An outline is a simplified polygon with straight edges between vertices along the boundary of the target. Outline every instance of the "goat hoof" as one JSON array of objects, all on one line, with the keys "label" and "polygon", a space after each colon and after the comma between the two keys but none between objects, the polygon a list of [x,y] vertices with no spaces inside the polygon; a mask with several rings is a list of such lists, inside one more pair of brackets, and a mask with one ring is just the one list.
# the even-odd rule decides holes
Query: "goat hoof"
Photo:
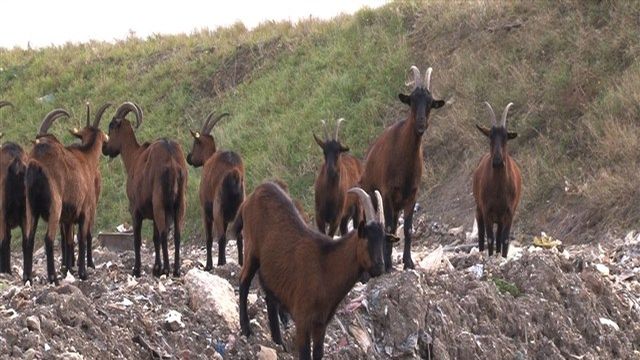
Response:
[{"label": "goat hoof", "polygon": [[246,337],[250,337],[252,334],[251,330],[248,328],[244,329],[241,330],[242,335],[244,335]]},{"label": "goat hoof", "polygon": [[88,278],[86,271],[79,271],[78,275],[81,280],[87,280]]},{"label": "goat hoof", "polygon": [[136,269],[134,268],[132,272],[132,275],[135,277],[139,277],[141,276],[141,272],[140,269]]},{"label": "goat hoof", "polygon": [[180,275],[180,268],[175,268],[173,272],[173,276],[176,277],[180,277],[181,273]]},{"label": "goat hoof", "polygon": [[206,267],[205,265],[204,271],[210,271],[214,268],[213,267],[212,265],[207,265]]},{"label": "goat hoof", "polygon": [[405,261],[404,264],[404,270],[411,269],[415,269],[415,266],[412,260],[413,259],[408,259],[408,261]]},{"label": "goat hoof", "polygon": [[94,265],[93,261],[89,261],[91,262],[88,262],[87,267],[90,268],[95,269],[95,265]]},{"label": "goat hoof", "polygon": [[49,275],[48,278],[49,283],[52,284],[58,285],[58,280],[55,274],[53,275]]},{"label": "goat hoof", "polygon": [[160,265],[154,265],[153,270],[153,275],[156,277],[160,277],[162,274],[162,269]]},{"label": "goat hoof", "polygon": [[167,266],[168,267],[164,267],[162,271],[162,275],[163,274],[168,276],[171,272],[170,268]]}]

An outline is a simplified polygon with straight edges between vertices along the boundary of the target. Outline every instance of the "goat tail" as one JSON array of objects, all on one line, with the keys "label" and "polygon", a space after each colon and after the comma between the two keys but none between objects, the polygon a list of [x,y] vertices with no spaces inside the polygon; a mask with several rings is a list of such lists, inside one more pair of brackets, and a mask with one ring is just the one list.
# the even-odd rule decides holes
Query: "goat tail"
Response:
[{"label": "goat tail", "polygon": [[34,217],[43,216],[48,217],[49,210],[51,205],[52,197],[50,184],[46,174],[41,164],[36,161],[30,161],[26,167],[25,178],[25,190],[31,211]]},{"label": "goat tail", "polygon": [[172,167],[166,167],[162,172],[160,177],[162,197],[163,207],[165,211],[165,220],[168,228],[173,221],[175,216],[176,208],[180,200],[179,196],[180,194],[180,182],[181,174]]},{"label": "goat tail", "polygon": [[241,204],[234,221],[231,227],[231,235],[236,239],[239,241],[242,241],[242,232],[244,224],[243,221],[243,217],[242,213],[243,207],[244,204]]},{"label": "goat tail", "polygon": [[222,185],[219,192],[225,222],[229,222],[234,219],[244,199],[244,181],[241,173],[236,167],[226,174],[222,182]]}]

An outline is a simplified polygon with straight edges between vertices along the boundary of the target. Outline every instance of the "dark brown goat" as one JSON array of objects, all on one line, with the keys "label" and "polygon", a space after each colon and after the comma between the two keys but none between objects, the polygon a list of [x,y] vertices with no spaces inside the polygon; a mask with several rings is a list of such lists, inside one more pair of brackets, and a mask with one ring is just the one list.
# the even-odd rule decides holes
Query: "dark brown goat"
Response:
[{"label": "dark brown goat", "polygon": [[496,246],[496,253],[506,257],[508,252],[510,232],[514,215],[520,199],[522,183],[521,174],[519,167],[507,151],[507,141],[517,137],[517,133],[507,131],[506,122],[508,110],[514,103],[509,103],[503,111],[500,125],[496,120],[496,116],[490,104],[485,102],[490,112],[492,123],[491,129],[477,125],[476,126],[482,133],[490,139],[490,152],[482,157],[475,171],[473,179],[473,192],[476,204],[476,218],[478,229],[479,250],[484,252],[485,238],[485,232],[488,239],[488,252],[491,257],[494,251],[494,224],[497,224],[497,230],[495,234]]},{"label": "dark brown goat", "polygon": [[[129,200],[129,209],[133,220],[135,259],[133,275],[140,276],[141,272],[140,250],[141,246],[141,228],[143,219],[152,219],[154,224],[154,245],[156,258],[153,270],[153,275],[170,274],[170,269],[167,240],[170,227],[174,225],[174,235],[175,255],[173,276],[180,277],[180,244],[186,206],[187,166],[181,146],[173,140],[161,139],[149,144],[140,145],[137,141],[132,124],[124,117],[131,112],[136,116],[136,130],[143,120],[143,113],[139,106],[130,102],[125,102],[117,110],[109,126],[109,140],[104,144],[103,153],[113,158],[121,154],[127,175],[126,193]],[[160,256],[160,247],[162,247],[162,260]]]},{"label": "dark brown goat", "polygon": [[[382,194],[385,211],[388,236],[394,236],[400,211],[404,210],[404,233],[405,237],[403,257],[404,269],[415,268],[411,256],[411,237],[413,214],[424,165],[422,146],[422,137],[429,124],[429,117],[431,109],[436,109],[444,106],[444,101],[434,99],[431,92],[430,83],[432,68],[427,69],[424,82],[417,67],[412,66],[411,70],[413,74],[413,92],[409,95],[399,94],[399,99],[404,103],[410,106],[410,112],[407,118],[388,127],[371,146],[366,156],[364,170],[360,184],[365,191],[371,193],[375,190],[379,190]],[[393,250],[389,241],[385,246],[385,271],[390,271],[392,267],[391,251]]]},{"label": "dark brown goat", "polygon": [[[98,124],[91,128],[92,135],[85,145],[64,147],[54,136],[47,134],[48,129],[57,118],[70,115],[64,110],[58,109],[47,114],[42,123],[33,148],[30,153],[25,178],[27,206],[27,222],[30,226],[27,241],[23,243],[24,263],[23,281],[30,281],[32,274],[33,247],[37,225],[40,217],[48,223],[47,230],[44,240],[47,257],[48,282],[57,283],[54,265],[53,244],[58,226],[77,224],[79,228],[78,235],[79,250],[78,261],[78,274],[81,279],[87,279],[85,258],[87,241],[94,219],[97,203],[95,187],[95,172],[97,168],[102,146],[107,137],[98,128]],[[68,249],[73,249],[72,239],[67,238],[67,244],[62,248],[68,265],[70,260]]]},{"label": "dark brown goat", "polygon": [[267,294],[267,306],[270,327],[275,343],[282,344],[277,314],[279,304],[291,314],[296,326],[296,344],[300,359],[311,359],[311,337],[313,341],[313,359],[320,359],[323,355],[323,345],[326,328],[338,305],[364,272],[377,276],[383,272],[383,243],[385,239],[383,209],[375,213],[371,200],[363,190],[359,188],[348,190],[357,194],[365,211],[365,221],[361,221],[352,232],[336,240],[309,228],[303,221],[289,196],[275,183],[268,182],[258,186],[242,205],[232,229],[237,236],[243,236],[245,243],[244,263],[240,277],[240,321],[242,332],[246,337],[251,334],[247,309],[247,298],[250,285],[255,274],[259,269],[262,286]]},{"label": "dark brown goat", "polygon": [[[316,143],[323,149],[324,162],[315,181],[315,215],[316,223],[320,232],[333,237],[339,227],[342,235],[346,234],[349,220],[352,219],[355,227],[358,223],[359,216],[356,196],[347,196],[347,190],[357,185],[362,173],[362,164],[360,160],[348,153],[349,148],[340,143],[338,136],[340,123],[345,120],[340,118],[337,122],[334,139],[330,138],[325,121],[322,121],[325,133],[325,140],[321,140],[313,133]],[[327,233],[326,225],[330,226]]]},{"label": "dark brown goat", "polygon": [[[27,157],[22,148],[18,145],[14,143],[9,142],[0,145],[0,273],[11,273],[10,258],[11,246],[11,230],[20,226],[24,243],[27,232],[24,181]],[[0,101],[0,108],[6,106],[13,106],[10,102],[4,101]],[[0,133],[0,138],[2,138],[2,133]]]},{"label": "dark brown goat", "polygon": [[[244,199],[244,169],[241,157],[233,151],[217,151],[216,144],[211,132],[220,119],[230,114],[224,113],[213,119],[215,113],[211,112],[204,123],[200,132],[191,131],[194,141],[192,149],[187,158],[187,163],[197,168],[203,166],[203,171],[201,179],[199,193],[203,223],[206,236],[207,260],[205,270],[209,271],[213,268],[212,253],[213,236],[217,237],[218,247],[218,266],[226,264],[226,233],[228,225],[235,217],[239,207]],[[238,242],[238,261],[242,266],[242,242]]]}]

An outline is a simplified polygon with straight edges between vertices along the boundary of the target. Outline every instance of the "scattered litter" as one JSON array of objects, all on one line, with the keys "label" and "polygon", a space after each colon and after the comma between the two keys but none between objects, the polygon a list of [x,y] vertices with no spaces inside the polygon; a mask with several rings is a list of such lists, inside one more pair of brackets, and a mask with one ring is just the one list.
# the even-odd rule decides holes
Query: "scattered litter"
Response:
[{"label": "scattered litter", "polygon": [[611,327],[616,330],[620,330],[619,325],[615,322],[609,319],[601,317],[599,320],[602,325],[606,325]]}]

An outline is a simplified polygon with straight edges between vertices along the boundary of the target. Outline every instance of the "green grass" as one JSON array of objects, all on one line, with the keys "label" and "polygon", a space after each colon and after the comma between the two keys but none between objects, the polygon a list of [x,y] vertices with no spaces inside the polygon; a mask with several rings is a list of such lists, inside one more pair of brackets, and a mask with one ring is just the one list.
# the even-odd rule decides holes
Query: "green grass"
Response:
[{"label": "green grass", "polygon": [[498,290],[501,294],[505,294],[507,293],[515,297],[522,295],[522,293],[518,287],[514,284],[507,281],[503,279],[497,278],[491,278],[492,282],[494,283]]},{"label": "green grass", "polygon": [[[542,229],[562,238],[564,229],[555,225],[577,212],[584,227],[633,227],[640,218],[640,192],[635,185],[639,171],[640,65],[640,41],[635,30],[640,13],[639,2],[587,2],[566,0],[549,2],[396,2],[375,10],[365,9],[352,16],[341,16],[329,21],[306,20],[296,24],[268,22],[249,32],[241,23],[225,29],[175,36],[156,36],[146,39],[131,38],[112,44],[96,42],[34,50],[0,50],[0,97],[15,102],[17,108],[0,110],[0,128],[8,139],[29,145],[42,116],[56,106],[72,110],[74,119],[56,124],[51,130],[67,143],[72,142],[65,129],[81,124],[84,103],[135,101],[145,109],[145,122],[137,134],[141,142],[163,137],[177,138],[187,152],[192,145],[187,129],[199,127],[204,115],[213,109],[234,114],[213,130],[219,147],[236,151],[244,157],[249,191],[262,180],[277,177],[289,182],[292,194],[311,211],[313,178],[323,158],[312,138],[312,131],[321,132],[320,119],[347,118],[341,137],[359,157],[383,127],[404,115],[406,108],[396,100],[411,65],[434,66],[433,87],[436,96],[450,100],[450,106],[433,112],[425,140],[427,159],[422,196],[441,185],[461,183],[457,196],[468,196],[470,179],[462,184],[458,174],[469,174],[488,145],[472,124],[489,122],[482,101],[489,100],[499,112],[510,101],[514,102],[508,126],[520,134],[508,147],[523,169],[524,191],[516,226],[536,233]],[[124,188],[124,169],[119,159],[110,163],[102,160],[103,192],[99,208],[98,229],[109,229],[129,219]],[[186,237],[200,234],[199,204],[197,198],[200,170],[190,170]],[[578,192],[564,193],[565,179],[576,185]],[[518,22],[523,25],[507,31],[502,26]],[[50,93],[53,102],[37,101]]]}]

